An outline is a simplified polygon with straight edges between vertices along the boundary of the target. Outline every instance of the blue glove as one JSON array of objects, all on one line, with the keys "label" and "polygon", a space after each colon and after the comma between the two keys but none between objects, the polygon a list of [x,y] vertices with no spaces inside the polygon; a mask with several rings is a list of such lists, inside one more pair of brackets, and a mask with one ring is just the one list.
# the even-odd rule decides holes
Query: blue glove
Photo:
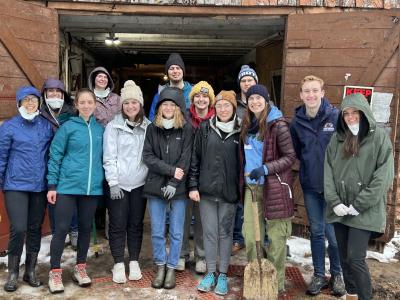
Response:
[{"label": "blue glove", "polygon": [[258,181],[262,176],[266,175],[265,169],[262,165],[261,167],[253,169],[250,173],[249,176],[250,179],[253,180]]}]

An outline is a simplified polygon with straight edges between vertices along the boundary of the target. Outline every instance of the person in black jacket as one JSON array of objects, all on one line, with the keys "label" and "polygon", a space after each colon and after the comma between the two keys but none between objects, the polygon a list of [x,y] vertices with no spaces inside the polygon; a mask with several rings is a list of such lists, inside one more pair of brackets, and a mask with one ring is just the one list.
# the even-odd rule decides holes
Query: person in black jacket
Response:
[{"label": "person in black jacket", "polygon": [[[143,193],[148,199],[148,205],[151,222],[151,235],[154,261],[158,268],[157,273],[152,283],[152,287],[171,289],[176,286],[175,271],[179,258],[183,237],[186,203],[186,195],[187,191],[185,183],[189,167],[193,140],[193,131],[191,125],[184,120],[185,105],[182,90],[167,86],[161,93],[156,108],[157,113],[154,122],[148,126],[145,139],[143,153],[143,160],[149,170]],[[169,217],[169,231],[170,235],[169,250],[167,255],[165,234],[167,206],[170,206]]]},{"label": "person in black jacket", "polygon": [[[235,113],[237,105],[235,92],[231,91],[221,91],[217,96],[215,105],[216,115],[210,119],[201,123],[200,129],[196,132],[191,161],[188,184],[190,191],[189,196],[191,200],[199,202],[201,219],[203,226],[203,236],[208,273],[199,284],[197,289],[204,292],[208,292],[215,286],[214,292],[219,295],[226,295],[228,291],[227,273],[231,254],[236,205],[238,201],[239,168],[238,149],[240,127],[239,120]],[[217,257],[219,257],[219,275],[216,274]]]}]

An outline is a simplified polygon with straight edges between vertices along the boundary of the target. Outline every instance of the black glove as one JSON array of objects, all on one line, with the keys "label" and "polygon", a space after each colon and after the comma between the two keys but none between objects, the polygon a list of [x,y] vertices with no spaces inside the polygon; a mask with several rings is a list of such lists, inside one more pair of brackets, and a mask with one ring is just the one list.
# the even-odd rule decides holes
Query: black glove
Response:
[{"label": "black glove", "polygon": [[265,170],[263,166],[261,166],[261,167],[253,169],[250,173],[249,176],[250,179],[253,180],[258,181],[262,176],[266,175],[265,172]]},{"label": "black glove", "polygon": [[163,193],[163,196],[168,200],[169,200],[174,196],[176,192],[176,188],[170,185],[168,185],[166,186],[161,189]]}]

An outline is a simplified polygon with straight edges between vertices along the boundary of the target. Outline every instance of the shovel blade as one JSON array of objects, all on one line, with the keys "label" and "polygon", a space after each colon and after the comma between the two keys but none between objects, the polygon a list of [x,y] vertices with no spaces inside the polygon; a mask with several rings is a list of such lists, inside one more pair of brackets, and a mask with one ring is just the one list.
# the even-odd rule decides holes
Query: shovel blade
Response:
[{"label": "shovel blade", "polygon": [[277,273],[275,268],[271,262],[266,259],[261,259],[260,264],[258,260],[254,260],[246,265],[244,273],[243,294],[243,299],[262,300],[266,300],[264,299],[273,300],[278,299],[278,288]]}]

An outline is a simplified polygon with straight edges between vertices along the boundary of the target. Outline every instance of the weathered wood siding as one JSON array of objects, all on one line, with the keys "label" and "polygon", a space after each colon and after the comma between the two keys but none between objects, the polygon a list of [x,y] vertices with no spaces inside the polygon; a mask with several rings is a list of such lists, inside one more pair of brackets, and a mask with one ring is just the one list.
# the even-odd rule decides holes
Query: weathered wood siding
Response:
[{"label": "weathered wood siding", "polygon": [[[399,19],[381,10],[381,12],[359,12],[327,14],[299,15],[292,15],[288,17],[284,55],[284,75],[283,88],[284,92],[283,109],[286,116],[293,117],[294,109],[302,103],[299,97],[299,83],[304,76],[312,74],[321,77],[325,82],[326,95],[334,105],[339,106],[342,98],[344,85],[357,85],[374,86],[376,92],[386,92],[394,94],[391,104],[391,113],[389,125],[391,129],[391,138],[395,145],[395,178],[393,192],[389,193],[387,210],[388,218],[386,237],[393,236],[396,218],[396,199],[399,199],[398,188],[399,152],[400,148],[398,131],[399,127],[398,117],[399,93],[399,40],[400,24]],[[299,185],[296,185],[296,202],[297,212],[295,222],[299,224],[307,224],[306,214]],[[346,72],[351,74],[347,82],[345,78]]]},{"label": "weathered wood siding", "polygon": [[48,9],[42,6],[18,0],[3,0],[0,6],[0,116],[0,120],[6,118],[14,114],[16,110],[15,97],[15,91],[20,86],[28,84],[33,84],[40,89],[44,78],[51,76],[58,77],[59,61],[58,24],[58,16],[55,10]]}]

